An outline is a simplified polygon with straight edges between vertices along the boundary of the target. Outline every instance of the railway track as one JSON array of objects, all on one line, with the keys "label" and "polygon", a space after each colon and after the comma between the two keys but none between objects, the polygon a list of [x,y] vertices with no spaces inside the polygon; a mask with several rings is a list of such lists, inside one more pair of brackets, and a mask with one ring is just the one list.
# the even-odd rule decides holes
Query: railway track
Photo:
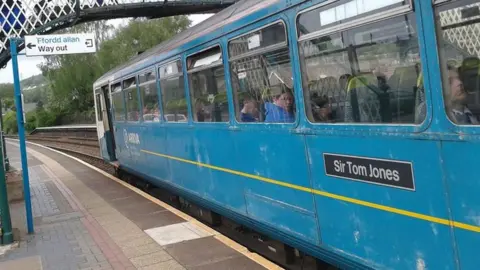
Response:
[{"label": "railway track", "polygon": [[[70,154],[76,153],[76,158],[78,155],[82,155],[91,159],[97,159],[102,160],[99,154],[100,152],[97,139],[95,138],[91,138],[55,136],[44,136],[30,135],[26,137],[27,141],[38,143],[45,146]],[[9,135],[5,138],[18,139],[18,136]]]},{"label": "railway track", "polygon": [[[251,251],[259,254],[286,269],[298,270],[317,269],[338,269],[332,266],[301,253],[288,246],[264,236],[234,222],[224,217],[218,216],[221,220],[217,226],[215,222],[203,220],[200,216],[203,211],[208,210],[192,204],[165,190],[151,185],[144,180],[134,176],[124,173],[119,175],[114,165],[105,161],[101,158],[98,143],[96,138],[77,136],[66,136],[63,132],[60,136],[50,135],[29,135],[26,137],[27,141],[36,143],[59,151],[80,159],[110,174],[118,177],[129,184],[141,189],[153,196],[190,215],[194,216],[207,225],[233,240],[246,247]],[[5,138],[14,139],[18,139],[18,136],[9,135]]]}]

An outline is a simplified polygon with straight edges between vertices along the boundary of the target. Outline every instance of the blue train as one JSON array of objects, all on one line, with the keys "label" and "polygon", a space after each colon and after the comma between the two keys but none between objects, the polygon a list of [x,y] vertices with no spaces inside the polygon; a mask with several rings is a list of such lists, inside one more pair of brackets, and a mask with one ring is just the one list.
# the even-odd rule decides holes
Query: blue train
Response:
[{"label": "blue train", "polygon": [[245,0],[238,3],[107,73],[94,83],[98,133],[103,159],[118,163],[123,170],[145,178],[155,184],[168,187],[184,197],[315,257],[346,269],[478,269],[480,241],[480,172],[476,170],[480,148],[480,1],[476,0],[308,0]]}]

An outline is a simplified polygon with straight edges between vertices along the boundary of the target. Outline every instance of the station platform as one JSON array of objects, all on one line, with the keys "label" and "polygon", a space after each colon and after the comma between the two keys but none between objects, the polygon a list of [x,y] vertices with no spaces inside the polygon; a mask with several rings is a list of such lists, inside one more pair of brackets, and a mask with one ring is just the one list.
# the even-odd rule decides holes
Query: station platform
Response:
[{"label": "station platform", "polygon": [[[68,269],[194,269],[198,270],[209,269],[246,269],[250,270],[263,269],[282,269],[274,264],[224,236],[188,215],[94,167],[59,152],[28,143],[28,159],[30,175],[32,206],[36,233],[30,236],[20,232],[20,239],[15,246],[0,257],[0,270]],[[16,168],[21,168],[18,142],[8,139],[7,148],[11,165]],[[24,218],[23,202],[18,205],[11,205],[14,227],[21,226],[20,230],[24,231],[25,222],[19,216]]]}]

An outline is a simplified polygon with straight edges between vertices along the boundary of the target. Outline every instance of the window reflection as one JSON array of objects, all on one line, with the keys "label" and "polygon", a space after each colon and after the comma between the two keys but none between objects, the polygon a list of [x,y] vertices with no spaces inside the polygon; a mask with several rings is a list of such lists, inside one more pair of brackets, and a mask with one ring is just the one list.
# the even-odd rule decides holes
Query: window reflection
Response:
[{"label": "window reflection", "polygon": [[192,109],[195,122],[225,122],[229,121],[228,99],[227,100],[224,70],[221,55],[220,47],[216,47],[191,57],[187,60],[190,72],[189,79],[192,102]]},{"label": "window reflection", "polygon": [[420,59],[414,14],[407,15],[351,29],[338,33],[320,37],[300,42],[300,48],[306,100],[307,115],[311,122],[323,122],[336,123],[340,122],[355,123],[419,123],[423,121],[424,115],[417,116],[416,111],[424,97],[420,69]]},{"label": "window reflection", "polygon": [[229,42],[229,49],[231,60],[230,64],[237,120],[241,122],[291,123],[295,121],[295,105],[291,64],[285,29],[284,24],[279,22],[254,32],[233,40]]},{"label": "window reflection", "polygon": [[159,68],[160,80],[162,95],[162,100],[164,115],[164,120],[167,122],[188,122],[188,111],[185,92],[184,85],[184,79],[181,60],[179,60],[163,66]]},{"label": "window reflection", "polygon": [[112,93],[112,101],[114,112],[115,120],[118,121],[124,121],[125,119],[125,112],[124,105],[123,92],[121,91],[116,92]]},{"label": "window reflection", "polygon": [[127,116],[127,121],[138,121],[140,117],[139,103],[137,89],[136,81],[135,77],[127,80],[126,79],[123,83],[123,92],[124,92]]},{"label": "window reflection", "polygon": [[458,1],[453,3],[438,7],[436,14],[440,56],[443,79],[443,83],[445,106],[446,113],[451,121],[460,125],[478,125],[480,113],[480,46],[479,42],[480,38],[480,3],[477,1]]},{"label": "window reflection", "polygon": [[149,72],[139,76],[139,80],[140,84],[139,86],[141,98],[142,99],[143,109],[142,113],[144,122],[159,122],[160,116],[160,112],[158,104],[158,96],[156,84],[156,80],[154,71]]}]

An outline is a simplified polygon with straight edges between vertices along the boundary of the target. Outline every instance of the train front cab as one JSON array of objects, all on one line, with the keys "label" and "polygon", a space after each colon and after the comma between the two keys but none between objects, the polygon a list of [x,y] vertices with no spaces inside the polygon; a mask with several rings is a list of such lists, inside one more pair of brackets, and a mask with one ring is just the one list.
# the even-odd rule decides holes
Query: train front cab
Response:
[{"label": "train front cab", "polygon": [[[478,1],[463,0],[455,1],[350,0],[346,1],[309,1],[289,6],[283,2],[261,9],[223,29],[227,34],[218,39],[219,30],[214,32],[210,41],[192,46],[141,72],[133,71],[112,84],[118,160],[126,169],[174,189],[188,198],[208,206],[223,214],[308,253],[343,267],[368,267],[380,269],[477,269],[480,240],[480,173],[476,170],[480,131],[470,115],[478,116],[480,68],[474,58],[480,56],[480,44],[464,42],[480,31],[476,22],[480,14]],[[269,103],[289,102],[293,100],[294,115],[268,116]],[[451,103],[452,97],[463,95],[462,89],[467,89],[470,110],[458,110],[459,100]],[[252,106],[258,109],[254,117],[249,116]],[[252,23],[252,17],[261,19]]]}]

